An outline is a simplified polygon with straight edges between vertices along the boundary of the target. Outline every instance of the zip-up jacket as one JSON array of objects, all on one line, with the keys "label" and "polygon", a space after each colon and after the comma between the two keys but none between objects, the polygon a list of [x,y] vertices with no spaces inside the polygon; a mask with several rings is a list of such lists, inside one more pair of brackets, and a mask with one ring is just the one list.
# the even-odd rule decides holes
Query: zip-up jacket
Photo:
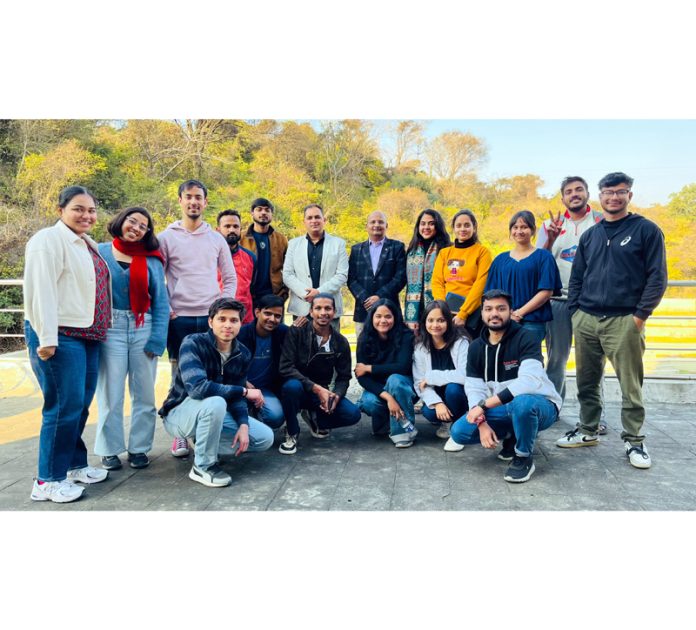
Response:
[{"label": "zip-up jacket", "polygon": [[[272,387],[273,391],[279,392],[281,383],[279,372],[279,365],[282,352],[282,347],[289,327],[281,322],[278,327],[271,333],[272,375]],[[236,340],[249,349],[252,361],[256,351],[256,326],[257,320],[253,319],[251,322],[242,326]]]},{"label": "zip-up jacket", "polygon": [[571,314],[579,309],[589,314],[599,316],[615,316],[632,314],[641,319],[647,319],[659,303],[667,287],[667,273],[664,235],[656,224],[637,214],[629,213],[621,225],[613,232],[607,232],[605,219],[581,235],[572,268],[569,287],[568,307]]},{"label": "zip-up jacket", "polygon": [[344,336],[332,330],[329,345],[330,352],[320,351],[318,345],[313,325],[311,321],[306,325],[300,328],[296,327],[289,327],[283,344],[279,368],[280,375],[284,380],[295,379],[300,381],[305,391],[310,392],[315,383],[328,390],[335,373],[334,393],[342,397],[346,395],[351,375],[352,360],[349,342]]},{"label": "zip-up jacket", "polygon": [[[232,344],[230,357],[223,363],[222,355],[218,351],[214,333],[210,330],[204,333],[196,333],[186,336],[181,345],[178,366],[174,380],[167,397],[158,413],[163,418],[175,407],[182,403],[188,396],[199,401],[214,396],[222,397],[229,403],[240,400],[244,390],[251,353],[246,347],[235,339]],[[238,424],[249,424],[245,405],[228,405],[228,409]]]},{"label": "zip-up jacket", "polygon": [[544,396],[560,410],[563,401],[544,371],[540,344],[532,333],[512,320],[509,327],[498,344],[491,344],[489,338],[490,331],[485,326],[480,336],[469,345],[467,361],[465,391],[471,408],[481,400],[497,394],[503,404],[507,404],[520,394],[534,394]]}]

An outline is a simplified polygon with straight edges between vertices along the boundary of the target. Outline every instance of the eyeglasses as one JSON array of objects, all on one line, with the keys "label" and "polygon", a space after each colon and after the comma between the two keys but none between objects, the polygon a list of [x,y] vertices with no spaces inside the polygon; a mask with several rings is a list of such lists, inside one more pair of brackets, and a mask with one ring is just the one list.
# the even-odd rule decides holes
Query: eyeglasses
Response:
[{"label": "eyeglasses", "polygon": [[613,196],[622,197],[626,197],[632,191],[625,189],[610,191],[601,191],[599,196],[607,197],[609,198]]},{"label": "eyeglasses", "polygon": [[149,226],[146,224],[140,223],[132,217],[128,217],[126,220],[127,223],[134,228],[138,228],[140,231],[147,232],[149,231]]}]

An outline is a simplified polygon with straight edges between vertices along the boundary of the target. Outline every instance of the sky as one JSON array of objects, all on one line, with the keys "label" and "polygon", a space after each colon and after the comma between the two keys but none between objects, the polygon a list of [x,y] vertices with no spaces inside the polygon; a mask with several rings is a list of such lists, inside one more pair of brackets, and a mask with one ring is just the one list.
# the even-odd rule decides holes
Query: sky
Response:
[{"label": "sky", "polygon": [[[635,179],[633,204],[643,207],[667,203],[671,194],[696,181],[696,120],[480,120],[424,120],[426,137],[430,139],[446,131],[454,130],[471,133],[484,140],[488,148],[488,160],[478,172],[479,178],[485,181],[516,175],[537,174],[545,181],[540,193],[546,196],[554,196],[563,178],[568,175],[579,175],[588,181],[591,193],[596,197],[597,183],[605,174],[615,171],[623,171]],[[389,140],[382,135],[383,148],[389,151]],[[385,121],[380,121],[377,126],[382,127]]]}]

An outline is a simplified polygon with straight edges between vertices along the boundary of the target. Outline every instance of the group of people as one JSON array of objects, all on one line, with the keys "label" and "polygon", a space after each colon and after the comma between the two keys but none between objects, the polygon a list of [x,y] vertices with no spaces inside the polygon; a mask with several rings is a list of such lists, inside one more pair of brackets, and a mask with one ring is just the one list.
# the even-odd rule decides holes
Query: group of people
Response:
[{"label": "group of people", "polygon": [[[388,218],[375,210],[367,217],[367,239],[346,250],[345,240],[327,233],[324,208],[312,203],[303,209],[306,234],[290,240],[272,227],[274,206],[262,197],[251,203],[252,222],[245,231],[238,210],[220,211],[215,231],[203,219],[209,191],[200,180],[183,181],[178,192],[182,216],[157,235],[152,217],[144,207],[121,210],[107,225],[112,242],[96,244],[88,235],[97,218],[97,201],[88,189],[74,185],[60,192],[57,223],[36,233],[27,243],[24,280],[25,332],[31,365],[44,396],[38,471],[30,498],[39,501],[71,502],[82,495],[85,485],[100,482],[121,466],[124,452],[131,468],[148,467],[158,413],[173,441],[170,453],[177,458],[195,454],[189,478],[208,487],[227,486],[232,480],[220,465],[220,457],[270,449],[275,430],[286,426],[278,451],[289,456],[297,453],[301,417],[314,439],[326,439],[333,430],[358,423],[363,412],[370,417],[374,436],[387,435],[398,449],[412,446],[418,434],[415,417],[418,404],[449,452],[473,443],[500,450],[497,457],[509,462],[503,479],[515,483],[527,481],[534,472],[533,454],[536,435],[556,422],[566,393],[565,370],[574,334],[580,419],[579,424],[556,442],[562,448],[597,445],[603,429],[601,383],[606,358],[613,364],[622,390],[622,436],[630,464],[643,469],[652,464],[644,443],[642,394],[644,325],[667,287],[664,235],[653,222],[628,211],[633,180],[623,173],[611,173],[598,182],[602,213],[589,208],[589,188],[583,177],[567,177],[560,186],[565,212],[546,220],[537,234],[535,215],[525,209],[514,214],[508,224],[514,248],[495,257],[479,240],[477,217],[469,210],[459,210],[451,220],[452,242],[441,213],[429,208],[418,214],[409,246],[387,237]],[[102,468],[89,466],[82,434],[95,391],[99,410],[94,452],[101,457]],[[344,285],[355,298],[356,363],[340,326]],[[155,402],[156,361],[166,347],[171,365],[171,388],[158,412]],[[127,441],[124,429],[125,378],[131,395],[131,421]],[[364,392],[355,404],[345,396],[353,373]],[[540,344],[545,338],[548,357],[546,370]],[[283,324],[286,307],[294,322]],[[398,295],[405,288],[403,310]]]}]

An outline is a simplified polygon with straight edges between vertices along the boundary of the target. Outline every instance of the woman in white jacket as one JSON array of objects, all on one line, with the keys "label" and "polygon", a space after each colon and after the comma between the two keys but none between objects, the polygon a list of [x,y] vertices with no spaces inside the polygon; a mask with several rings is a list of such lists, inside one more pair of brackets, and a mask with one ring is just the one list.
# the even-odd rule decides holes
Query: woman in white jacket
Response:
[{"label": "woman in white jacket", "polygon": [[439,438],[448,439],[450,435],[450,426],[452,422],[463,415],[469,408],[464,390],[468,346],[470,342],[454,327],[452,314],[445,301],[435,300],[427,305],[422,315],[420,325],[421,337],[414,349],[413,372],[414,388],[423,401],[422,413],[427,420],[438,427],[436,433]]},{"label": "woman in white jacket", "polygon": [[64,503],[76,500],[82,495],[83,488],[75,483],[88,484],[104,481],[108,471],[88,466],[87,451],[82,435],[96,387],[100,347],[111,321],[111,295],[109,271],[106,262],[99,256],[96,243],[86,235],[96,222],[96,200],[90,191],[80,186],[71,186],[60,193],[58,207],[60,219],[55,225],[41,230],[29,240],[26,247],[24,281],[25,333],[31,366],[44,396],[39,444],[38,474],[31,495],[31,500]]}]

